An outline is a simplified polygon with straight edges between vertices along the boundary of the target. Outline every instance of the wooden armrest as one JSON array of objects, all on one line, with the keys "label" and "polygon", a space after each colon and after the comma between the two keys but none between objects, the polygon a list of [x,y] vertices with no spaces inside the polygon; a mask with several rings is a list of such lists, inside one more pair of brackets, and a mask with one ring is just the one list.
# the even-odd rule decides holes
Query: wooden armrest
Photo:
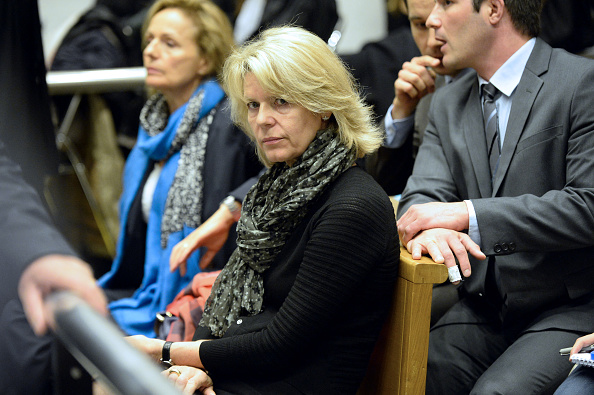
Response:
[{"label": "wooden armrest", "polygon": [[437,284],[442,283],[448,279],[448,273],[445,265],[434,262],[431,258],[424,256],[419,260],[414,260],[409,252],[404,247],[400,247],[400,259],[399,276],[413,283],[420,284]]},{"label": "wooden armrest", "polygon": [[[413,283],[428,283],[435,284],[444,282],[448,277],[447,268],[442,264],[435,263],[431,258],[424,256],[419,260],[414,260],[409,252],[405,248],[401,246],[400,251],[400,259],[399,276]],[[394,199],[394,197],[390,197],[390,200],[393,206],[395,216],[397,216],[398,200]]]},{"label": "wooden armrest", "polygon": [[[427,362],[432,290],[434,284],[441,283],[447,280],[448,276],[445,265],[436,263],[428,257],[423,257],[419,260],[414,260],[411,255],[405,248],[401,247],[399,273],[388,318],[373,353],[366,376],[359,389],[358,395],[365,395],[424,394]],[[398,202],[392,199],[395,212]]]}]

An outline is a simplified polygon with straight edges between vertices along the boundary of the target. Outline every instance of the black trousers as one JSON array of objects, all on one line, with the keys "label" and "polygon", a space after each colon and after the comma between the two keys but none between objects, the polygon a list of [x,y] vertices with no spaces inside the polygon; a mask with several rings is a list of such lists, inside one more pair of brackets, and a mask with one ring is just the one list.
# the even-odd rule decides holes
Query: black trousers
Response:
[{"label": "black trousers", "polygon": [[7,303],[0,317],[0,367],[0,386],[2,394],[11,395],[27,394],[36,395],[52,394],[54,385],[51,372],[52,366],[52,349],[55,338],[50,334],[41,337],[37,337],[27,322],[22,306],[18,300],[13,300]]},{"label": "black trousers", "polygon": [[572,366],[565,357],[559,356],[559,349],[571,346],[582,333],[552,329],[548,330],[533,331],[528,328],[512,336],[504,331],[499,317],[486,302],[462,299],[443,316],[430,331],[426,395],[445,394],[450,395],[465,394],[552,394],[567,376]]}]

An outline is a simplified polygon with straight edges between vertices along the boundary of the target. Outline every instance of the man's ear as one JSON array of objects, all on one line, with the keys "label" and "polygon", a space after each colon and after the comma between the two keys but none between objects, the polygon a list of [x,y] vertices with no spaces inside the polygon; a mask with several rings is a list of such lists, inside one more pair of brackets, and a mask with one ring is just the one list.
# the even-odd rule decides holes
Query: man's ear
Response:
[{"label": "man's ear", "polygon": [[505,0],[487,0],[485,5],[489,8],[487,17],[491,24],[495,25],[503,18],[505,6]]}]

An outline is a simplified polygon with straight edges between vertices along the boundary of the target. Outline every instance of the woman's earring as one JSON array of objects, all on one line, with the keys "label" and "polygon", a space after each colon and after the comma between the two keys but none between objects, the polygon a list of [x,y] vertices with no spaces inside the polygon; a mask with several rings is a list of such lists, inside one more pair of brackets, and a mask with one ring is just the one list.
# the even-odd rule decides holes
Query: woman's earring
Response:
[{"label": "woman's earring", "polygon": [[331,116],[323,116],[322,119],[324,121],[328,121],[330,117]]}]

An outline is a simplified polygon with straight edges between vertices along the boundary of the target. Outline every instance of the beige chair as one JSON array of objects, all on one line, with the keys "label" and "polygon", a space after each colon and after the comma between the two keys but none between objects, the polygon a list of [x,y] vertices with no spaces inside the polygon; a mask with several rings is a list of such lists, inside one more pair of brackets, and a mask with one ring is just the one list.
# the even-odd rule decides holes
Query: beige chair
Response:
[{"label": "beige chair", "polygon": [[[409,395],[425,393],[425,389],[432,291],[434,284],[445,282],[448,277],[446,265],[436,263],[426,256],[419,260],[414,260],[405,248],[401,248],[399,273],[388,318],[372,355],[366,376],[359,389],[358,395],[404,394]],[[398,202],[393,201],[395,212]]]}]

